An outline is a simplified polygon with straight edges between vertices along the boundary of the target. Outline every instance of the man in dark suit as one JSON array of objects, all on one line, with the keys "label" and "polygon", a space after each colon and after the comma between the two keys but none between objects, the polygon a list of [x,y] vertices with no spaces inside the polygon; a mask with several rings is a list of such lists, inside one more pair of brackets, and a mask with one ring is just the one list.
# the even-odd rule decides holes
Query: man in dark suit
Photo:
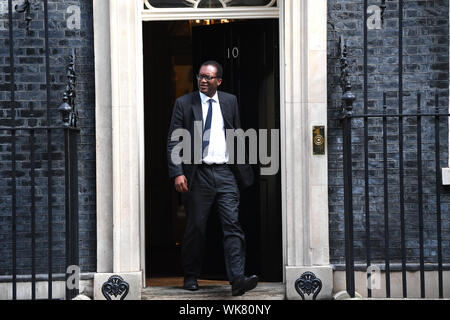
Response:
[{"label": "man in dark suit", "polygon": [[[223,70],[220,64],[214,61],[207,61],[201,65],[197,78],[199,90],[176,99],[170,126],[167,149],[168,155],[169,176],[173,179],[176,190],[182,194],[187,220],[182,249],[182,260],[184,271],[184,288],[193,291],[198,289],[197,279],[200,275],[203,258],[207,220],[214,202],[216,202],[222,226],[226,268],[233,295],[240,295],[256,287],[258,279],[255,275],[248,277],[244,276],[245,264],[245,239],[243,231],[238,220],[240,191],[238,187],[245,188],[253,183],[253,173],[249,164],[236,164],[235,159],[230,159],[227,147],[226,130],[240,129],[240,121],[236,96],[216,90],[222,83]],[[179,143],[178,139],[172,139],[172,135],[176,129],[183,129],[188,132],[190,139],[183,141],[189,150],[190,157],[184,157],[182,163],[173,160],[174,149]]]}]

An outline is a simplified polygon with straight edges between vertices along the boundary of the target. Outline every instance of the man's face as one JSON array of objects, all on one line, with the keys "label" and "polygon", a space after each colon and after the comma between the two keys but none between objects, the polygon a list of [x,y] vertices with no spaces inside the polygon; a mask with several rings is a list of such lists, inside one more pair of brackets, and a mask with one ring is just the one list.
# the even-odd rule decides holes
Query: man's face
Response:
[{"label": "man's face", "polygon": [[[216,92],[218,87],[222,84],[222,79],[218,79],[217,76],[217,69],[215,66],[211,65],[205,65],[200,68],[199,73],[198,85],[200,92],[201,92],[209,97],[213,97]],[[204,78],[207,77],[211,77],[211,81]]]}]

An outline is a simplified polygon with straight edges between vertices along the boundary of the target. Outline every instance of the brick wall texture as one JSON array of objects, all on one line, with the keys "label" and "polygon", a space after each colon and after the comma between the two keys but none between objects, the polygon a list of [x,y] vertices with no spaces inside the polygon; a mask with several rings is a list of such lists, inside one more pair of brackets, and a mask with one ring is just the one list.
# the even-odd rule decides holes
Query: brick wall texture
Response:
[{"label": "brick wall texture", "polygon": [[[341,105],[340,71],[338,45],[338,36],[343,35],[347,41],[351,71],[352,90],[356,95],[353,114],[362,114],[364,109],[364,44],[363,37],[364,15],[363,0],[328,0],[328,121],[330,249],[332,263],[341,264],[345,262],[344,237],[344,218],[342,152],[342,126],[337,119]],[[436,0],[419,1],[403,0],[403,67],[403,113],[415,113],[417,108],[416,93],[421,92],[422,112],[434,112],[434,94],[440,94],[439,111],[448,114],[449,5],[448,1]],[[352,151],[355,261],[365,263],[367,256],[367,243],[371,244],[371,262],[383,262],[386,256],[385,251],[383,144],[383,133],[382,118],[368,119],[368,139],[370,242],[366,236],[364,140],[364,121],[359,118],[353,120]],[[367,72],[368,76],[367,95],[368,113],[383,113],[383,91],[387,97],[387,113],[397,113],[399,97],[399,1],[386,1],[386,9],[381,29],[369,29],[367,35]],[[403,118],[405,209],[405,232],[406,258],[408,263],[418,263],[420,254],[419,245],[419,228],[417,138],[417,127],[416,118]],[[434,119],[422,118],[422,147],[424,239],[424,255],[426,263],[437,263],[437,229],[435,171],[435,153]],[[398,118],[388,118],[387,129],[388,202],[389,254],[391,262],[401,262],[399,146],[399,131]],[[441,186],[442,240],[444,262],[450,263],[450,188]],[[448,118],[443,118],[440,123],[440,167],[448,167]],[[368,5],[380,5],[381,1],[369,0]]]},{"label": "brick wall texture", "polygon": [[[79,114],[78,126],[81,130],[78,142],[79,250],[81,272],[91,272],[96,270],[95,195],[95,117],[92,0],[48,0],[50,95],[47,97],[44,15],[44,1],[32,1],[31,20],[28,32],[24,13],[13,12],[13,42],[10,41],[10,29],[7,0],[0,3],[0,126],[13,126],[13,109],[17,125],[25,127],[62,125],[58,109],[67,84],[66,69],[72,49],[76,50],[75,70],[77,75],[76,102]],[[32,254],[32,209],[31,139],[29,130],[18,130],[14,139],[10,130],[0,130],[0,275],[10,275],[12,271],[12,199],[13,187],[12,146],[15,139],[17,212],[16,216],[16,250],[18,274],[30,274]],[[47,130],[36,130],[33,145],[34,160],[35,236],[36,273],[48,273],[48,206],[48,169]],[[52,237],[51,245],[53,273],[65,272],[65,220],[64,201],[65,191],[64,176],[65,172],[63,134],[61,129],[53,129],[51,135],[52,181],[51,185]],[[10,46],[13,46],[14,66],[14,79],[12,78]],[[11,81],[15,82],[14,89],[15,103],[11,104]],[[13,6],[24,2],[13,0]],[[47,121],[47,100],[50,122]],[[78,8],[80,13],[77,21]]]}]

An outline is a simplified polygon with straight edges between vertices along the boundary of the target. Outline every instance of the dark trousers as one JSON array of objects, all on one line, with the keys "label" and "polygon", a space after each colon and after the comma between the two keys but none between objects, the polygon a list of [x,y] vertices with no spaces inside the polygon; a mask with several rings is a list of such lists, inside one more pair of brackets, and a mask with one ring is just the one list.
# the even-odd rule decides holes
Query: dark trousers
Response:
[{"label": "dark trousers", "polygon": [[182,248],[182,260],[185,276],[198,278],[200,276],[206,239],[206,229],[208,217],[215,201],[217,204],[218,212],[222,227],[225,259],[227,273],[230,284],[237,277],[244,275],[245,261],[245,239],[243,231],[238,220],[239,210],[239,199],[240,195],[236,180],[229,167],[226,165],[199,165],[193,178],[192,184],[188,193],[184,194],[184,202],[187,221]]}]

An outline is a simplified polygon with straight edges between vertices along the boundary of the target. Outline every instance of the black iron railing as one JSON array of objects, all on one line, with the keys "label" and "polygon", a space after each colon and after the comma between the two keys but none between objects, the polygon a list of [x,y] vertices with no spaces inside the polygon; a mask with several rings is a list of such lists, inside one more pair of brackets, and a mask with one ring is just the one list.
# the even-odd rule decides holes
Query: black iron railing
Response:
[{"label": "black iron railing", "polygon": [[[443,269],[448,270],[449,264],[444,262],[443,243],[449,236],[442,219],[444,206],[440,203],[444,193],[441,174],[441,157],[448,154],[447,137],[441,139],[448,131],[448,112],[439,110],[439,97],[446,97],[444,93],[431,92],[431,85],[424,83],[419,92],[404,91],[404,0],[398,0],[398,17],[388,16],[398,21],[398,49],[396,55],[398,59],[398,74],[387,74],[394,82],[398,78],[398,88],[384,89],[378,93],[371,91],[371,102],[382,101],[382,108],[375,112],[369,111],[369,86],[368,43],[368,0],[363,0],[362,82],[361,95],[362,108],[355,111],[353,104],[356,99],[350,81],[350,64],[347,54],[348,50],[344,37],[340,37],[339,49],[341,72],[342,106],[340,116],[342,135],[344,206],[344,220],[346,289],[351,297],[355,297],[355,271],[367,271],[368,281],[372,275],[368,270],[375,266],[384,272],[385,297],[391,297],[393,289],[392,271],[401,271],[401,291],[404,298],[408,297],[408,271],[419,271],[420,296],[424,298],[435,293],[426,292],[426,271],[437,271],[437,294],[440,298],[444,297]],[[386,1],[381,1],[381,23],[385,25]],[[367,285],[367,297],[373,297],[372,287]],[[433,224],[434,232],[428,232],[429,224]],[[395,193],[396,203],[392,203],[393,189]],[[416,100],[405,102],[408,95]],[[365,264],[361,259],[365,255]],[[379,203],[372,200],[376,197]],[[372,184],[377,179],[377,185]]]},{"label": "black iron railing", "polygon": [[[12,117],[3,122],[9,124],[0,126],[0,132],[3,138],[3,150],[10,150],[10,171],[8,175],[8,195],[1,195],[10,199],[10,240],[6,244],[10,251],[8,257],[11,262],[10,272],[1,274],[1,281],[11,283],[12,300],[18,299],[19,295],[28,296],[29,291],[25,293],[18,293],[18,282],[26,281],[31,283],[31,299],[43,298],[37,296],[37,282],[47,281],[47,299],[54,299],[53,285],[55,281],[68,281],[67,266],[78,266],[78,163],[77,154],[79,130],[76,126],[77,115],[75,100],[76,75],[75,70],[75,51],[70,57],[66,72],[68,80],[60,108],[62,123],[53,125],[51,114],[55,111],[50,100],[51,92],[51,78],[49,62],[48,0],[42,1],[44,14],[45,61],[46,119],[33,118],[35,111],[32,102],[28,111],[29,117],[26,121],[16,118],[16,114],[24,111],[23,106],[19,111],[18,107],[23,101],[16,101],[16,89],[17,67],[15,53],[14,12],[24,13],[28,32],[33,15],[34,4],[29,1],[14,6],[12,0],[8,0],[9,56],[10,95],[8,112]],[[78,289],[66,286],[66,299],[70,299],[78,294]],[[42,263],[42,242],[46,247],[46,263]],[[64,217],[65,232],[54,229],[61,226],[61,217]],[[60,166],[55,167],[54,162],[64,160],[63,173]],[[55,263],[61,255],[61,251],[65,259],[65,263]],[[65,242],[65,249],[54,246],[62,241]],[[64,191],[61,191],[61,180],[63,185]],[[28,225],[29,218],[29,230],[24,230]],[[62,207],[64,214],[59,214]],[[39,122],[47,125],[36,125]],[[23,190],[29,191],[25,195]],[[64,238],[60,239],[62,233]]]},{"label": "black iron railing", "polygon": [[[347,291],[351,297],[355,297],[355,262],[353,253],[354,247],[353,237],[354,229],[353,195],[352,178],[354,174],[352,153],[352,121],[358,119],[368,120],[373,119],[382,119],[383,186],[384,244],[384,265],[386,297],[391,297],[391,252],[390,225],[389,199],[390,189],[388,170],[389,155],[388,150],[388,120],[393,119],[400,123],[408,120],[412,123],[416,123],[417,189],[417,207],[419,256],[420,286],[420,295],[423,299],[427,296],[425,290],[425,270],[426,258],[424,252],[424,242],[431,239],[428,235],[425,239],[424,224],[424,189],[423,182],[425,178],[423,171],[424,163],[422,156],[423,152],[422,148],[423,144],[422,138],[424,118],[431,118],[434,125],[434,163],[436,208],[435,209],[437,265],[439,297],[443,299],[443,269],[442,246],[441,197],[441,150],[440,141],[441,129],[440,119],[448,118],[450,114],[439,112],[439,95],[435,94],[435,109],[431,112],[422,112],[422,95],[417,92],[417,113],[387,114],[386,93],[383,93],[383,114],[354,114],[351,105],[346,104],[342,116],[343,148],[344,194],[346,279]],[[407,247],[405,235],[406,222],[405,217],[405,187],[400,184],[400,231],[402,286],[403,297],[407,298],[407,270],[411,268],[407,262]],[[370,243],[372,234],[370,228],[366,227],[365,233],[367,256],[367,267],[371,267],[371,250]],[[366,192],[365,196],[368,202],[370,195],[368,189],[369,183],[369,168],[366,163],[364,170]],[[367,205],[365,208],[366,226],[370,226],[370,217],[371,211]],[[398,173],[403,182],[403,165],[400,161]],[[371,298],[372,292],[369,286],[367,294]],[[369,146],[369,142],[366,138],[364,142],[365,146]],[[401,140],[406,139],[402,135]]]},{"label": "black iron railing", "polygon": [[[17,285],[18,281],[31,281],[31,300],[36,299],[36,283],[44,278],[48,281],[48,299],[53,299],[53,280],[61,281],[61,277],[53,279],[54,268],[53,257],[53,226],[55,222],[53,218],[53,206],[64,205],[65,215],[65,246],[66,267],[73,265],[78,266],[78,172],[77,147],[79,135],[79,128],[57,126],[51,127],[0,127],[0,132],[10,132],[11,140],[11,233],[12,237],[11,242],[11,272],[12,300],[18,299]],[[42,258],[37,255],[36,240],[43,234],[42,225],[38,225],[36,208],[37,198],[36,168],[40,168],[40,172],[47,163],[46,173],[40,173],[38,177],[47,176],[47,228],[44,232],[47,236],[47,278],[42,274],[37,274],[36,267],[36,262]],[[19,261],[17,243],[24,239],[18,239],[17,232],[17,219],[19,210],[23,212],[28,211],[30,218],[30,270],[30,275],[18,274],[17,266]],[[30,195],[30,202],[18,204],[17,198],[29,195],[18,194],[16,187],[17,183],[17,160],[15,154],[17,140],[21,138],[28,139],[29,147],[29,163],[20,162],[22,166],[29,166],[29,179]],[[52,190],[54,186],[53,179],[57,179],[59,175],[54,173],[52,166],[52,159],[55,154],[55,147],[57,152],[62,151],[64,155],[65,170],[64,177],[65,196],[63,204],[53,199],[54,195]],[[38,136],[40,140],[46,139],[49,143],[46,151],[47,155],[46,160],[42,155],[37,160],[36,149],[43,146],[37,141]],[[74,298],[78,293],[78,289],[70,289],[66,287],[66,299]],[[65,282],[69,275],[66,273]]]},{"label": "black iron railing", "polygon": [[[411,268],[412,263],[407,263],[406,225],[405,212],[405,190],[404,179],[405,175],[404,158],[404,142],[403,125],[405,121],[410,120],[410,123],[416,123],[416,133],[417,191],[419,260],[417,264],[420,275],[420,295],[423,299],[427,296],[425,290],[425,280],[426,258],[424,252],[424,242],[430,240],[429,237],[425,238],[424,225],[424,178],[423,169],[422,148],[423,122],[425,118],[431,119],[434,126],[434,164],[436,208],[436,224],[437,262],[436,267],[438,274],[438,296],[443,299],[443,270],[441,200],[441,186],[442,182],[441,171],[441,128],[440,119],[448,118],[450,114],[439,112],[439,96],[437,91],[434,96],[434,110],[423,112],[421,92],[416,94],[416,113],[404,113],[401,107],[397,113],[387,113],[387,94],[383,92],[383,113],[368,113],[366,108],[362,114],[354,114],[353,103],[355,99],[349,79],[349,64],[347,60],[347,48],[343,37],[340,37],[340,47],[342,102],[341,121],[342,125],[343,143],[344,205],[346,290],[351,297],[355,297],[355,280],[353,186],[352,181],[355,173],[352,146],[352,121],[359,119],[363,119],[364,135],[364,149],[362,158],[364,158],[364,193],[365,203],[364,210],[365,220],[366,266],[368,271],[372,265],[371,228],[371,212],[370,208],[369,175],[369,145],[368,132],[370,119],[382,119],[382,127],[383,197],[384,231],[384,253],[385,297],[391,297],[391,253],[389,198],[390,190],[388,168],[389,157],[388,148],[388,120],[396,120],[398,132],[398,162],[400,217],[400,234],[402,285],[403,298],[407,298],[407,270]],[[372,288],[367,286],[367,296],[372,297]],[[394,263],[398,271],[398,263]],[[400,104],[402,95],[399,93]],[[368,278],[372,275],[368,273]]]}]

